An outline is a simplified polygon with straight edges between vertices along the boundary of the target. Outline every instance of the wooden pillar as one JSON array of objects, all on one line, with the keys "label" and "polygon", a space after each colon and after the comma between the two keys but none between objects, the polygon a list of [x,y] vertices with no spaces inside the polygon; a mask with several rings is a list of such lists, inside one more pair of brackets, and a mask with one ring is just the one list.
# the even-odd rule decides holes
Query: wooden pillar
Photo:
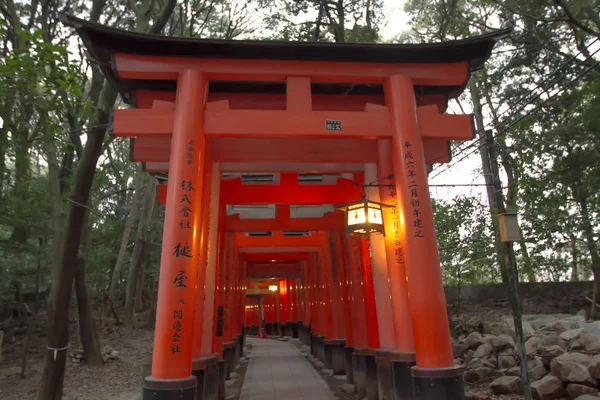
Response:
[{"label": "wooden pillar", "polygon": [[[387,258],[385,248],[385,240],[383,234],[370,234],[369,239],[371,255],[371,264],[370,279],[373,283],[376,307],[380,348],[383,350],[393,350],[395,347],[395,339],[392,308],[390,298],[391,295],[389,283]],[[365,164],[365,180],[368,182],[376,181],[380,178],[375,164]],[[376,202],[380,202],[378,187],[366,188],[368,199]]]},{"label": "wooden pillar", "polygon": [[385,82],[384,88],[386,103],[390,110],[393,122],[392,150],[394,175],[400,224],[403,225],[403,242],[405,255],[407,284],[413,325],[417,365],[412,372],[415,384],[415,392],[417,399],[434,398],[440,399],[463,398],[462,379],[460,369],[454,366],[443,284],[428,186],[422,139],[419,130],[413,83],[408,76],[394,75]]},{"label": "wooden pillar", "polygon": [[366,317],[367,331],[367,337],[368,347],[372,349],[376,349],[380,347],[379,338],[379,328],[376,308],[374,283],[372,266],[371,261],[371,246],[368,238],[360,238],[360,250],[362,277],[362,287],[364,295],[364,304]]},{"label": "wooden pillar", "polygon": [[195,239],[200,229],[200,219],[195,216],[201,214],[202,158],[204,151],[204,112],[207,86],[207,79],[201,71],[185,70],[180,75],[177,82],[177,93],[169,169],[169,178],[175,183],[167,193],[165,218],[162,248],[155,336],[153,354],[152,375],[144,380],[144,398],[167,398],[173,390],[180,390],[183,398],[192,400],[195,396],[196,377],[191,376],[194,301],[195,297],[197,252],[192,251],[196,248]]},{"label": "wooden pillar", "polygon": [[213,167],[211,183],[211,193],[209,223],[209,231],[207,255],[207,265],[204,286],[204,307],[203,318],[201,352],[202,357],[210,357],[214,356],[213,347],[214,312],[215,298],[216,276],[218,252],[219,224],[220,213],[219,200],[219,190],[221,181],[219,164],[214,163]]},{"label": "wooden pillar", "polygon": [[368,348],[367,331],[367,322],[364,303],[365,299],[363,288],[363,272],[361,256],[361,240],[353,236],[346,238],[348,257],[348,275],[350,291],[351,305],[352,332],[354,345],[355,349]]},{"label": "wooden pillar", "polygon": [[[383,212],[386,233],[385,242],[389,278],[391,290],[391,297],[395,337],[395,351],[406,353],[414,353],[414,340],[406,277],[406,270],[404,236],[406,228],[404,224],[400,224],[398,207],[396,207],[397,202],[396,189],[393,179],[392,157],[389,142],[381,140],[378,143],[378,173],[380,177],[392,176],[389,186],[379,188],[380,200],[383,204],[395,205],[391,208],[384,208]],[[387,183],[387,179],[381,182]]]},{"label": "wooden pillar", "polygon": [[346,347],[353,347],[354,345],[352,326],[353,323],[351,315],[352,300],[351,289],[351,279],[349,276],[349,265],[346,246],[342,232],[336,232],[335,235],[337,257],[340,264],[340,272],[341,292],[342,302],[344,317],[344,326],[346,342]]},{"label": "wooden pillar", "polygon": [[336,236],[336,232],[325,232],[323,240],[324,242],[323,246],[326,253],[325,261],[328,269],[329,286],[330,316],[331,326],[332,324],[331,335],[328,339],[345,339],[344,307],[342,293],[342,279],[340,271],[342,267],[338,254]]},{"label": "wooden pillar", "polygon": [[211,197],[213,185],[213,165],[210,146],[208,142],[205,147],[204,168],[204,175],[202,189],[202,206],[200,218],[201,230],[198,234],[197,265],[196,282],[197,292],[194,304],[194,319],[192,353],[192,374],[197,377],[196,396],[196,400],[202,400],[206,398],[206,380],[210,379],[207,375],[207,370],[211,364],[214,364],[214,356],[210,355],[206,356],[202,356],[203,327],[204,319],[204,306],[206,294],[206,285],[205,285],[208,261],[208,256],[211,204]]},{"label": "wooden pillar", "polygon": [[[225,283],[226,266],[227,260],[227,237],[231,235],[219,229],[217,269],[215,283],[215,294],[213,332],[213,352],[218,354],[221,361],[223,358],[222,353],[225,331],[225,291],[224,287]],[[224,210],[222,209],[220,214],[224,214]]]}]

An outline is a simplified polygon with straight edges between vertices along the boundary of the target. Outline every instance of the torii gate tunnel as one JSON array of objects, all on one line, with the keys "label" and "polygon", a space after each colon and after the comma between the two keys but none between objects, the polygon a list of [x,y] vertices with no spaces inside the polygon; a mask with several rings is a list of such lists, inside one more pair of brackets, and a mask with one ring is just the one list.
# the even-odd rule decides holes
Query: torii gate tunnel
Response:
[{"label": "torii gate tunnel", "polygon": [[[471,115],[445,115],[448,99],[457,97],[464,89],[471,73],[481,67],[505,31],[454,42],[418,45],[305,43],[207,40],[154,36],[112,29],[68,16],[63,20],[77,30],[91,57],[131,109],[114,109],[112,135],[130,139],[132,161],[144,163],[145,169],[169,180],[159,188],[158,200],[166,205],[160,272],[152,373],[144,382],[144,399],[224,399],[224,382],[242,352],[245,335],[264,327],[268,334],[293,336],[310,345],[313,355],[355,384],[358,395],[370,399],[464,399],[462,372],[454,361],[427,179],[428,165],[450,161],[450,140],[472,140],[474,133]],[[312,206],[341,204],[361,200],[363,182],[380,182],[365,189],[369,199],[392,206],[383,211],[386,235],[347,236],[342,211],[299,217],[293,214]],[[275,218],[240,218],[227,207],[275,205]],[[248,183],[238,177],[244,173],[273,173],[273,182]],[[325,176],[322,182],[305,181],[316,174]]]}]

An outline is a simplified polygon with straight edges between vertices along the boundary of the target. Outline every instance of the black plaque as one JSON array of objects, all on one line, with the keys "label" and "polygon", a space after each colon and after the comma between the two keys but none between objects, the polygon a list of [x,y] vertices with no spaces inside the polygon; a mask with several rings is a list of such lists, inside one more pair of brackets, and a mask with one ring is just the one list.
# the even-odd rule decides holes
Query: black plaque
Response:
[{"label": "black plaque", "polygon": [[223,332],[224,312],[224,307],[222,306],[218,306],[217,309],[217,319],[216,332],[216,336],[219,337],[223,336]]},{"label": "black plaque", "polygon": [[326,120],[326,130],[331,131],[341,131],[342,129],[342,124],[340,120]]}]

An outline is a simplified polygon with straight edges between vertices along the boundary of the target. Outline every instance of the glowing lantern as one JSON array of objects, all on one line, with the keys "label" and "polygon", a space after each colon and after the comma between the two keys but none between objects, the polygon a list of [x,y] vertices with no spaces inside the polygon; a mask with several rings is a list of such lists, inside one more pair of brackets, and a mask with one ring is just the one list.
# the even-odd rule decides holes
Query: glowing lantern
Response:
[{"label": "glowing lantern", "polygon": [[364,195],[362,201],[347,204],[337,208],[340,210],[346,211],[347,215],[346,222],[346,235],[366,235],[372,233],[380,233],[385,235],[385,233],[382,208],[391,206],[380,203],[368,201]]},{"label": "glowing lantern", "polygon": [[278,290],[278,286],[276,285],[269,285],[269,291],[276,292]]}]

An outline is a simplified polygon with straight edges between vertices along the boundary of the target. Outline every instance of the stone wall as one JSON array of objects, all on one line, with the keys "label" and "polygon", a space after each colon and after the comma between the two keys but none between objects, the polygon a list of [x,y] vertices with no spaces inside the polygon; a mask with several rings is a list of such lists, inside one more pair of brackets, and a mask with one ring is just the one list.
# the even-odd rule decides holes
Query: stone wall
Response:
[{"label": "stone wall", "polygon": [[[571,296],[580,297],[584,291],[592,291],[592,281],[585,281],[583,282],[551,282],[529,283],[520,283],[520,289],[521,297],[525,298],[550,295],[554,297],[569,297]],[[464,285],[460,287],[460,300],[509,300],[509,289],[508,284],[487,284],[485,285]],[[448,286],[444,288],[447,302],[455,301],[459,294],[458,287],[454,286]]]}]

